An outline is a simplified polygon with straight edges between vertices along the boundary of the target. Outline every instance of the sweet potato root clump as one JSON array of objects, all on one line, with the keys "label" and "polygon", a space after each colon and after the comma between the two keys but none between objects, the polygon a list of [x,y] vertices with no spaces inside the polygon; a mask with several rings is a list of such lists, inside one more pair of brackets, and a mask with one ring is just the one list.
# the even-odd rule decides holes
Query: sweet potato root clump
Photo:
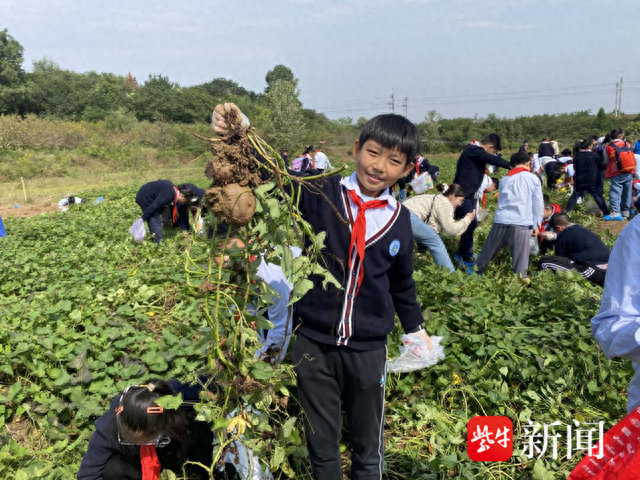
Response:
[{"label": "sweet potato root clump", "polygon": [[259,166],[255,160],[255,153],[248,137],[248,129],[242,126],[242,120],[233,109],[226,109],[220,105],[215,110],[226,117],[227,122],[230,127],[227,135],[211,141],[211,149],[214,156],[208,163],[205,170],[205,175],[213,181],[211,187],[206,191],[205,204],[221,221],[230,223],[236,226],[243,226],[250,222],[255,212],[256,202],[252,189],[263,183],[259,170]]},{"label": "sweet potato root clump", "polygon": [[243,226],[250,222],[254,215],[256,206],[256,201],[251,188],[233,183],[222,187],[215,185],[206,190],[205,195],[205,200],[208,207],[213,213],[217,217],[223,222],[238,226]]}]

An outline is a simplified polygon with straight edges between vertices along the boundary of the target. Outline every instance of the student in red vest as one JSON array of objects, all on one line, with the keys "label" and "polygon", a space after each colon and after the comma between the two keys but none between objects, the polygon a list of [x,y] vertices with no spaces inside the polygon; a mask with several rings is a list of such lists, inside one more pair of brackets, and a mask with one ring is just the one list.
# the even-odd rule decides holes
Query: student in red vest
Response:
[{"label": "student in red vest", "polygon": [[499,188],[498,207],[494,216],[494,222],[477,260],[477,269],[479,274],[483,274],[490,262],[496,257],[503,247],[508,245],[511,251],[513,271],[523,277],[527,277],[530,249],[531,235],[537,236],[542,221],[543,209],[544,204],[541,184],[537,176],[531,173],[531,162],[527,153],[519,152],[511,156],[511,170],[500,182]]},{"label": "student in red vest", "polygon": [[605,177],[610,180],[610,190],[609,199],[611,214],[604,217],[604,220],[611,221],[621,221],[629,217],[629,207],[631,203],[631,184],[635,170],[635,157],[630,145],[624,138],[624,133],[622,129],[614,128],[605,138],[604,143],[608,143],[606,151],[609,160],[608,162]]}]

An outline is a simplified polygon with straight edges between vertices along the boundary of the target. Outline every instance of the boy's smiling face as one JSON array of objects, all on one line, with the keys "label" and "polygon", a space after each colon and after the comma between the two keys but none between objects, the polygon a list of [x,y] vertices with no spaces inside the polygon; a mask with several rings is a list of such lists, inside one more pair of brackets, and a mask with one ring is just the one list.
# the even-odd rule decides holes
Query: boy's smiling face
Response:
[{"label": "boy's smiling face", "polygon": [[356,173],[359,186],[362,194],[369,197],[377,197],[385,189],[395,184],[397,180],[407,175],[413,166],[411,162],[408,162],[406,154],[398,149],[392,150],[384,147],[379,143],[369,138],[362,146],[357,139],[354,143],[353,153],[356,164]]}]

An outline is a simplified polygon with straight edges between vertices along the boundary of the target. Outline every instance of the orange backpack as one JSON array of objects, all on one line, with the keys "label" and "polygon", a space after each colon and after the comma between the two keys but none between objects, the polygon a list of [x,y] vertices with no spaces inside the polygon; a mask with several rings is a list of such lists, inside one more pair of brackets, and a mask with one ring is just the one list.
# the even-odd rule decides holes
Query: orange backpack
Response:
[{"label": "orange backpack", "polygon": [[635,156],[633,151],[629,144],[625,142],[622,147],[618,147],[613,141],[609,144],[615,150],[615,161],[618,173],[631,173],[635,172],[636,167]]}]

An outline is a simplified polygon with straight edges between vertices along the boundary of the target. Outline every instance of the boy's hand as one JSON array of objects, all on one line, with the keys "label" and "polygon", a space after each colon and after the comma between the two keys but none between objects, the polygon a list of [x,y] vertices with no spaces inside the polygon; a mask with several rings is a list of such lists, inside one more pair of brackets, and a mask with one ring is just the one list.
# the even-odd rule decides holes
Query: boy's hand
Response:
[{"label": "boy's hand", "polygon": [[212,115],[212,126],[215,133],[222,136],[227,134],[231,126],[229,122],[229,117],[237,119],[242,126],[248,127],[250,124],[248,119],[234,103],[224,103],[216,106]]},{"label": "boy's hand", "polygon": [[555,236],[554,233],[550,232],[542,232],[541,234],[540,232],[540,237],[546,240],[553,241]]},{"label": "boy's hand", "polygon": [[474,211],[467,213],[466,217],[470,219],[471,221],[476,215],[476,210],[472,210]]},{"label": "boy's hand", "polygon": [[421,331],[413,333],[408,334],[408,335],[413,336],[417,336],[421,338],[427,343],[428,347],[428,349],[432,349],[432,342],[431,338],[427,335],[425,330],[421,330]]},{"label": "boy's hand", "polygon": [[534,228],[532,232],[532,236],[537,237],[535,236],[539,236],[540,233],[539,228]]}]

